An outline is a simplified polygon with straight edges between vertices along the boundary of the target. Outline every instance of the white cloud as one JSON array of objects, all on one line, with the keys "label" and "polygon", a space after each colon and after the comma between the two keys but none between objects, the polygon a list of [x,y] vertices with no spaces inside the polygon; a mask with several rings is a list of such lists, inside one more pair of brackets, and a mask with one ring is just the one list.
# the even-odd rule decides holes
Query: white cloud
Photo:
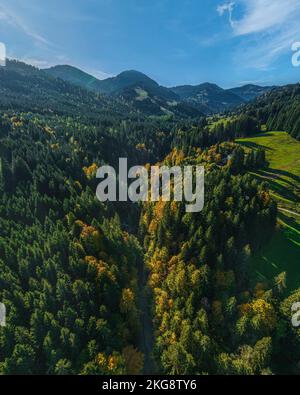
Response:
[{"label": "white cloud", "polygon": [[231,26],[233,26],[232,16],[235,5],[235,2],[229,2],[218,6],[217,9],[217,11],[221,17],[222,15],[223,17],[224,13],[228,12],[229,16],[229,21]]},{"label": "white cloud", "polygon": [[300,15],[300,0],[236,0],[234,6],[229,6],[231,3],[220,5],[217,10],[221,16],[228,11],[229,15],[229,20],[232,30],[233,37],[243,37],[243,44],[237,55],[237,62],[243,61],[247,66],[263,69],[271,67],[276,59],[290,50],[292,42],[300,39],[300,25],[299,21]]},{"label": "white cloud", "polygon": [[231,16],[231,14],[234,8],[235,3],[234,2],[230,2],[228,3],[227,3],[220,5],[217,7],[217,11],[221,17],[226,11],[228,11]]},{"label": "white cloud", "polygon": [[6,7],[8,6],[0,5],[0,21],[1,21],[19,30],[23,31],[26,35],[30,37],[37,43],[47,45],[51,45],[51,43],[46,39],[44,37],[37,33],[24,22],[21,17],[11,10],[10,10]]},{"label": "white cloud", "polygon": [[237,20],[231,18],[231,22],[235,35],[245,35],[259,32],[263,32],[271,28],[278,27],[282,24],[289,23],[289,20],[294,18],[296,14],[299,14],[300,8],[300,4],[299,0],[241,0],[239,1],[245,8],[244,16]]}]

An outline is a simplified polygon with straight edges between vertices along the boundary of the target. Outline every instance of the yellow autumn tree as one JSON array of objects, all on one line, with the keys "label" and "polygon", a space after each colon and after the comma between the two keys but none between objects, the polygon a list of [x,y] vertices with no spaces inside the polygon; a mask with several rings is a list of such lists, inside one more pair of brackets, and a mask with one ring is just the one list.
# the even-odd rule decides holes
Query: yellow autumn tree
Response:
[{"label": "yellow autumn tree", "polygon": [[135,296],[133,290],[129,288],[125,288],[127,289],[123,289],[120,304],[120,309],[122,313],[127,313],[133,311],[135,308]]},{"label": "yellow autumn tree", "polygon": [[257,299],[253,301],[251,306],[253,315],[252,322],[255,327],[263,329],[270,331],[274,329],[276,325],[276,314],[274,309],[272,305],[264,300],[262,299]]},{"label": "yellow autumn tree", "polygon": [[83,170],[85,174],[88,179],[92,179],[96,174],[98,167],[94,162],[91,166],[87,167],[83,167]]},{"label": "yellow autumn tree", "polygon": [[96,364],[99,366],[100,370],[106,374],[118,374],[116,375],[124,374],[124,358],[118,353],[114,352],[114,353],[108,356],[107,356],[103,353],[99,353],[96,358]]}]

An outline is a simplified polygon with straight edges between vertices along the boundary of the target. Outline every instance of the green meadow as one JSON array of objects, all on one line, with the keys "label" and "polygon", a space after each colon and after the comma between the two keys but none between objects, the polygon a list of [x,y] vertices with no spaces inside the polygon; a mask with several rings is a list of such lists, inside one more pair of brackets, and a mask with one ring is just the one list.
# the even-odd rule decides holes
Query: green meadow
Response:
[{"label": "green meadow", "polygon": [[287,272],[287,290],[292,291],[299,288],[300,280],[300,216],[298,222],[291,216],[279,213],[278,228],[269,244],[265,247],[252,258],[252,263],[256,279],[264,281],[265,280],[271,281],[274,277],[283,272]]},{"label": "green meadow", "polygon": [[297,210],[297,206],[300,202],[300,143],[285,132],[267,132],[252,137],[235,140],[248,149],[253,149],[264,148],[266,151],[266,156],[268,163],[268,167],[253,174],[257,177],[268,182],[273,196],[278,202],[279,206],[288,209]]},{"label": "green meadow", "polygon": [[[294,139],[285,132],[267,132],[252,137],[235,140],[248,149],[253,149],[264,148],[266,151],[266,156],[268,163],[268,167],[253,174],[258,178],[267,181],[273,196],[277,200],[279,209],[278,224],[277,230],[271,241],[259,252],[253,258],[252,263],[256,279],[270,281],[277,275],[282,272],[287,272],[287,287],[289,291],[293,290],[299,287],[300,281],[300,215],[296,215],[299,209],[300,195],[300,142]],[[282,210],[290,210],[290,213]]]}]

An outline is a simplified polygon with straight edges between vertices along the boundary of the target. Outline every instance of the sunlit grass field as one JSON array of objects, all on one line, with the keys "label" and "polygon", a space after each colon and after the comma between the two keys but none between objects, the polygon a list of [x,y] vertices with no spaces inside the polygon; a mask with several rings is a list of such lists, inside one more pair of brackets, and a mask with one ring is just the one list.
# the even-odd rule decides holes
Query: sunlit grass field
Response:
[{"label": "sunlit grass field", "polygon": [[264,247],[261,251],[254,256],[251,263],[256,278],[263,281],[266,280],[271,281],[274,277],[283,272],[287,272],[287,289],[291,291],[299,288],[300,282],[300,216],[298,221],[290,215],[279,214],[278,228],[270,243]]},{"label": "sunlit grass field", "polygon": [[[294,139],[285,132],[268,132],[249,138],[235,140],[248,149],[253,149],[264,148],[266,151],[266,156],[268,163],[268,167],[253,174],[258,178],[262,179],[268,182],[273,196],[278,202],[278,206],[296,212],[300,201],[300,142]],[[300,284],[300,216],[284,212],[279,212],[278,228],[270,243],[254,256],[252,260],[252,265],[256,280],[269,281],[282,272],[287,272],[287,287],[289,291],[299,288]]]},{"label": "sunlit grass field", "polygon": [[266,151],[266,157],[269,164],[267,168],[256,172],[255,176],[268,182],[273,195],[281,206],[290,209],[296,209],[300,201],[300,142],[291,137],[290,135],[284,132],[267,132],[252,137],[235,140],[248,149],[253,149],[264,148]]}]

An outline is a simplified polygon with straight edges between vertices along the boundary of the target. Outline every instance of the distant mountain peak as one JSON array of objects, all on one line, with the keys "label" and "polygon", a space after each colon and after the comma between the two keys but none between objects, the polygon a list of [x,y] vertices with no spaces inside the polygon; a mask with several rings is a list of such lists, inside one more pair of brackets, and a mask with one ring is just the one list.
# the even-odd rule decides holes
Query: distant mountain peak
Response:
[{"label": "distant mountain peak", "polygon": [[230,89],[227,91],[229,91],[236,95],[240,97],[247,102],[251,101],[264,94],[268,92],[274,88],[274,86],[269,87],[267,86],[261,86],[253,84],[248,84],[235,88]]},{"label": "distant mountain peak", "polygon": [[73,66],[67,65],[58,65],[48,69],[44,69],[43,71],[55,78],[59,78],[63,80],[83,88],[96,91],[98,90],[97,86],[98,82],[98,79],[91,75]]},{"label": "distant mountain peak", "polygon": [[135,70],[128,70],[122,72],[116,76],[101,81],[102,85],[102,89],[107,93],[121,93],[122,90],[128,88],[132,86],[142,85],[148,88],[152,89],[156,89],[160,86],[158,83],[143,73]]},{"label": "distant mountain peak", "polygon": [[135,70],[126,70],[118,74],[115,78],[118,77],[128,76],[135,77],[139,78],[140,77],[151,79],[147,75],[139,71]]},{"label": "distant mountain peak", "polygon": [[160,85],[154,80],[142,72],[133,69],[124,71],[116,76],[101,80],[72,66],[66,65],[59,65],[46,70],[45,71],[55,77],[66,81],[86,89],[112,96],[120,96],[124,99],[130,101],[136,106],[142,107],[153,106],[155,102],[158,107],[165,108],[179,104],[191,107],[199,112],[203,112],[207,114],[226,111],[252,100],[270,90],[271,88],[258,86],[253,84],[248,84],[241,87],[230,89],[224,89],[214,83],[206,82],[196,85],[184,85],[171,88],[167,88]]}]

